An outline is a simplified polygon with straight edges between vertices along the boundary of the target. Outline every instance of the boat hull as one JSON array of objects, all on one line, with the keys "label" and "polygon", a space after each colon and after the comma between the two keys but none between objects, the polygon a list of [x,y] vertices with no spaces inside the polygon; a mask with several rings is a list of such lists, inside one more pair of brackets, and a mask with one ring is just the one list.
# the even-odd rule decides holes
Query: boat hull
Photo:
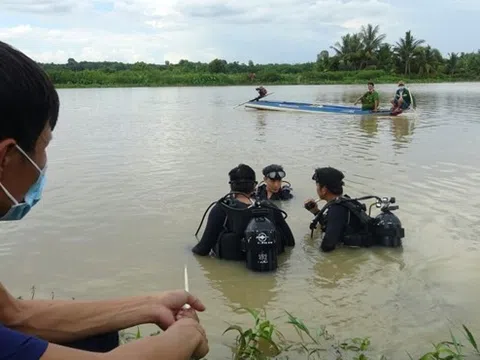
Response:
[{"label": "boat hull", "polygon": [[382,110],[375,112],[368,110],[363,110],[359,107],[336,105],[304,103],[297,102],[275,101],[252,101],[245,104],[245,107],[259,110],[284,111],[302,112],[311,113],[332,113],[356,115],[390,116],[396,116],[400,114],[393,113],[389,110]]}]

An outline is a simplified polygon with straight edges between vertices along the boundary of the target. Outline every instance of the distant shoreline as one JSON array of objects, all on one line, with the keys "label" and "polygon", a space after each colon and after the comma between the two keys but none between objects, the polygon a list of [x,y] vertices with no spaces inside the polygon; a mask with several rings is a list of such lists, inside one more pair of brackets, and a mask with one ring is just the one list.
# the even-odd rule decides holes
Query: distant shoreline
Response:
[{"label": "distant shoreline", "polygon": [[[233,84],[220,82],[216,83],[194,84],[184,82],[170,83],[166,84],[162,82],[142,84],[128,83],[105,84],[99,83],[84,84],[78,83],[55,83],[56,88],[61,89],[71,89],[106,88],[137,88],[180,87],[206,87],[249,86],[256,87],[260,85],[266,86],[289,86],[296,85],[300,86],[331,85],[364,85],[369,81],[361,79],[344,80],[317,82],[312,82],[308,81],[304,82],[256,82],[246,83],[242,82]],[[480,79],[471,80],[458,78],[452,79],[414,79],[402,78],[407,84],[420,84],[424,85],[433,84],[473,83],[480,83]],[[385,79],[378,79],[374,83],[380,85],[391,84],[396,84],[400,77]]]}]

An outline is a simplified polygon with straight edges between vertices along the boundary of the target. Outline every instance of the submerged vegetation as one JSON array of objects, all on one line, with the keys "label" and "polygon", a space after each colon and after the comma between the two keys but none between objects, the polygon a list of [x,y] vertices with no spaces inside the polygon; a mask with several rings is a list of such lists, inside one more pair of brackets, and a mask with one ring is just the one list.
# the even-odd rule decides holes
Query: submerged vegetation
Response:
[{"label": "submerged vegetation", "polygon": [[409,31],[393,45],[385,42],[386,35],[381,33],[379,27],[368,24],[358,33],[345,35],[331,47],[332,56],[327,49],[320,52],[315,61],[297,64],[256,64],[251,60],[247,64],[219,59],[214,59],[209,63],[193,62],[185,59],[173,64],[168,61],[163,64],[148,64],[141,62],[130,64],[119,62],[97,62],[77,61],[71,57],[66,64],[41,64],[58,87],[127,86],[172,86],[176,85],[195,86],[218,85],[279,84],[329,84],[364,83],[370,80],[379,83],[397,82],[400,78],[413,82],[474,81],[480,80],[480,51],[469,53],[449,53],[444,57],[439,50],[429,45],[422,39],[417,38]]}]

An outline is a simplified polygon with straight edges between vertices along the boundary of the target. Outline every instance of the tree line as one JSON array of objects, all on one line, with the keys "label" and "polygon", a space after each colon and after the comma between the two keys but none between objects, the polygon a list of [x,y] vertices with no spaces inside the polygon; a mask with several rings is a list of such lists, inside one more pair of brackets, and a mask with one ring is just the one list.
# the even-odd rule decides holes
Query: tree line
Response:
[{"label": "tree line", "polygon": [[334,83],[357,83],[371,80],[377,82],[395,82],[400,78],[413,82],[460,81],[473,81],[480,80],[480,51],[469,53],[448,53],[445,58],[439,50],[427,44],[425,40],[414,37],[410,30],[394,44],[385,43],[386,34],[381,33],[378,25],[369,24],[362,27],[361,32],[345,35],[331,47],[333,54],[326,50],[320,51],[315,61],[297,64],[255,64],[251,59],[248,63],[228,62],[223,59],[214,59],[210,63],[194,62],[185,59],[173,64],[166,60],[164,64],[152,64],[137,62],[132,64],[106,61],[101,62],[77,61],[71,57],[66,64],[40,63],[57,85],[70,86],[152,86],[175,85],[228,85],[260,83],[267,84],[311,84]]}]

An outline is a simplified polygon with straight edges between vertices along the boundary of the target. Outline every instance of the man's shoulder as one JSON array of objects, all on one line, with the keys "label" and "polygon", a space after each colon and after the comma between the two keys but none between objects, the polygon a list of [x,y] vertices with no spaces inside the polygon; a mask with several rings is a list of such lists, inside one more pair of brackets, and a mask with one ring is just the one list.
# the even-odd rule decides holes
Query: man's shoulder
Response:
[{"label": "man's shoulder", "polygon": [[27,335],[0,325],[0,360],[9,359],[16,359],[35,360],[40,359],[45,352],[48,346],[48,342],[29,335]]},{"label": "man's shoulder", "polygon": [[347,208],[344,204],[343,201],[335,201],[330,205],[328,209],[327,216],[332,217],[343,216],[345,213],[346,215],[348,210]]}]

